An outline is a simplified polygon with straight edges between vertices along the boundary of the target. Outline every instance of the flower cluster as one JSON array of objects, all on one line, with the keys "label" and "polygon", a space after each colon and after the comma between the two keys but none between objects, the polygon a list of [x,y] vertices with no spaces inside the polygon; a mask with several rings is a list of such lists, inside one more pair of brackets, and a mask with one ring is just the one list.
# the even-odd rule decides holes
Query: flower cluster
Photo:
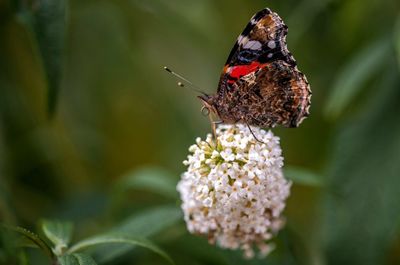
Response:
[{"label": "flower cluster", "polygon": [[[196,144],[189,148],[190,154],[184,164],[188,167],[177,187],[183,201],[182,206],[188,230],[193,233],[206,235],[211,243],[215,243],[224,248],[237,249],[242,248],[246,257],[250,258],[254,256],[254,246],[258,247],[261,257],[266,255],[272,250],[272,244],[267,242],[275,234],[281,229],[284,223],[281,213],[285,206],[285,201],[289,195],[291,183],[284,178],[282,171],[283,159],[278,137],[274,136],[270,130],[268,132],[253,126],[251,132],[245,124],[220,125],[216,131],[217,141],[209,133],[205,141],[196,138]],[[258,141],[254,138],[253,133],[257,137]]]}]

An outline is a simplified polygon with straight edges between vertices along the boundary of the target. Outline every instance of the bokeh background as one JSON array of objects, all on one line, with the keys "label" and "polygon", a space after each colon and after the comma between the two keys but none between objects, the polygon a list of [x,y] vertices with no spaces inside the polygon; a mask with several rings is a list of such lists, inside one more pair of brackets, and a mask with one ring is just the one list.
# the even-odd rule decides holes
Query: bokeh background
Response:
[{"label": "bokeh background", "polygon": [[[396,0],[283,0],[258,1],[108,0],[65,1],[25,0],[0,0],[0,221],[36,230],[38,221],[44,218],[68,219],[75,223],[74,241],[112,228],[149,238],[160,246],[179,264],[400,264],[400,2]],[[310,117],[297,129],[275,128],[274,133],[280,137],[285,159],[286,176],[295,182],[285,211],[287,226],[275,240],[277,249],[265,260],[242,261],[240,251],[226,251],[208,245],[206,239],[187,234],[183,220],[175,186],[185,168],[182,164],[195,137],[204,137],[210,130],[208,119],[200,114],[201,105],[193,91],[176,86],[176,80],[162,69],[166,64],[208,92],[215,92],[222,66],[236,38],[253,14],[266,6],[279,13],[289,27],[288,46],[298,62],[299,67],[308,77],[313,93]],[[90,252],[97,262],[107,264],[165,264],[164,260],[146,250],[120,246]],[[0,242],[0,264],[19,264],[7,250],[7,241]],[[34,251],[26,250],[32,264],[45,264],[41,255]],[[111,258],[118,251],[126,254]]]}]

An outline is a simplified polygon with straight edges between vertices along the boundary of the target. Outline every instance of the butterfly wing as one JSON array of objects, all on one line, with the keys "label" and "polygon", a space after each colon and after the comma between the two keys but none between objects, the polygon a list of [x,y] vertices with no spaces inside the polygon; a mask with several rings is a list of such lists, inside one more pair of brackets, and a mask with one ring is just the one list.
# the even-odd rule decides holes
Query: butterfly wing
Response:
[{"label": "butterfly wing", "polygon": [[218,90],[223,89],[229,89],[229,86],[243,76],[261,68],[263,64],[278,60],[282,60],[291,65],[295,66],[296,62],[293,57],[287,49],[286,41],[287,27],[279,16],[266,7],[254,15],[236,41],[229,55],[221,74]]},{"label": "butterfly wing", "polygon": [[269,8],[265,8],[254,15],[239,36],[226,61],[225,66],[248,65],[255,61],[263,63],[270,62],[276,60],[283,60],[292,65],[296,64],[295,60],[287,49],[286,43],[287,27],[277,13],[272,12]]},{"label": "butterfly wing", "polygon": [[258,70],[239,79],[234,85],[234,89],[238,91],[238,97],[234,98],[236,108],[234,111],[238,116],[242,122],[261,127],[273,127],[276,125],[281,125],[285,127],[298,127],[302,120],[309,115],[310,95],[306,78],[301,72],[282,60],[277,60]]},{"label": "butterfly wing", "polygon": [[222,72],[214,104],[221,119],[226,122],[235,122],[242,121],[252,125],[264,127],[272,127],[278,124],[288,127],[297,127],[304,117],[308,115],[311,91],[305,76],[297,69],[296,61],[288,50],[286,43],[287,27],[277,14],[266,8],[255,14],[242,32],[229,55]]}]

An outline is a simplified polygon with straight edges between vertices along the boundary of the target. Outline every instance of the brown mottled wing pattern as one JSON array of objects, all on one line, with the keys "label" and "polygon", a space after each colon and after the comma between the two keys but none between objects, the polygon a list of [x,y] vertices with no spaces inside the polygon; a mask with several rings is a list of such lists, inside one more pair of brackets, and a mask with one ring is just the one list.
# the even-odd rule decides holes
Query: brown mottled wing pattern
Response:
[{"label": "brown mottled wing pattern", "polygon": [[287,127],[297,127],[308,114],[311,92],[306,78],[297,68],[295,60],[287,48],[286,43],[287,26],[277,14],[266,8],[255,14],[238,39],[229,56],[220,78],[217,94],[205,97],[200,97],[220,118],[225,123],[243,122],[251,125],[263,127],[273,127],[278,124]]},{"label": "brown mottled wing pattern", "polygon": [[305,92],[308,85],[307,81],[302,73],[294,69],[288,64],[282,61],[277,61],[271,63],[257,71],[240,78],[234,85],[234,89],[235,93],[228,92],[225,97],[220,99],[220,106],[225,106],[228,108],[220,107],[220,111],[227,114],[221,116],[234,117],[230,120],[240,121],[254,126],[265,127],[273,127],[276,125],[281,125],[287,127],[297,127],[308,114],[309,103],[309,95]]}]

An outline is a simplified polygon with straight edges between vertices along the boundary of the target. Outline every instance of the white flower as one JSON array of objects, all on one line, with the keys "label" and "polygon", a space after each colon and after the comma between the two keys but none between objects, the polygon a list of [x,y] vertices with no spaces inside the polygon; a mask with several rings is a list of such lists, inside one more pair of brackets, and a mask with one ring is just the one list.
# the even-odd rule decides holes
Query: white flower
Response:
[{"label": "white flower", "polygon": [[204,142],[198,137],[196,143],[189,148],[190,154],[184,164],[188,167],[177,187],[183,201],[182,206],[188,230],[192,233],[206,235],[211,243],[216,243],[223,248],[242,249],[246,257],[250,258],[255,255],[253,248],[257,247],[261,256],[267,255],[273,248],[271,243],[266,242],[283,227],[284,221],[281,214],[285,207],[285,201],[289,195],[291,183],[284,178],[282,170],[283,159],[278,137],[274,136],[271,131],[267,132],[256,127],[252,127],[252,131],[262,143],[256,140],[246,125],[238,124],[234,125],[221,125],[216,129],[217,141],[209,134]]}]

